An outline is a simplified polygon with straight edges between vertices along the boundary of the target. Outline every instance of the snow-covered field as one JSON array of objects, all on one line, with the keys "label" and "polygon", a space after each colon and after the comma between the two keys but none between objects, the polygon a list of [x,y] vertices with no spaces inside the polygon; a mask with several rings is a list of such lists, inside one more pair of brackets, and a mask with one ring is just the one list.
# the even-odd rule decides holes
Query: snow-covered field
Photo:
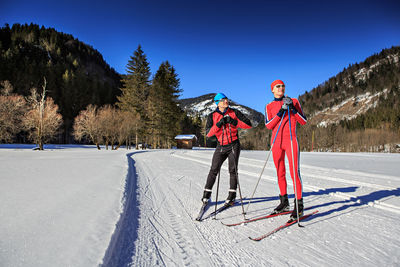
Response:
[{"label": "snow-covered field", "polygon": [[[215,266],[400,266],[400,233],[398,223],[400,219],[400,154],[328,153],[301,153],[301,164],[305,206],[320,212],[301,223],[304,229],[294,225],[258,242],[251,241],[247,237],[262,235],[288,220],[287,215],[234,227],[225,227],[221,222],[235,222],[243,219],[241,206],[237,205],[216,216],[217,220],[193,221],[201,205],[200,200],[214,149],[188,150],[157,150],[139,151],[122,149],[117,151],[98,151],[92,146],[53,146],[44,151],[32,151],[29,146],[1,146],[0,153],[0,266]],[[251,218],[271,212],[278,203],[278,189],[272,160],[267,166],[246,218]],[[239,163],[239,177],[245,209],[268,153],[264,151],[241,151]],[[228,191],[228,171],[225,163],[221,173],[219,204],[223,203]],[[294,192],[288,177],[289,193]],[[293,193],[289,199],[292,206]],[[213,205],[206,213],[213,210]]]}]

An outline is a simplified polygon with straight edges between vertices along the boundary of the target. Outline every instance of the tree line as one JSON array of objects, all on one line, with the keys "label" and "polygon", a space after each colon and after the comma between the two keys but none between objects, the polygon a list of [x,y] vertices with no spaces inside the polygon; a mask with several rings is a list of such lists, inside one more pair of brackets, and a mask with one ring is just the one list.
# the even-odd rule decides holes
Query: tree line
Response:
[{"label": "tree line", "polygon": [[[174,67],[167,61],[163,62],[153,77],[145,54],[140,45],[128,62],[126,75],[120,75],[104,61],[102,56],[98,51],[76,39],[71,35],[58,32],[54,29],[41,27],[34,24],[27,25],[15,24],[11,27],[7,24],[0,29],[0,80],[5,84],[2,88],[13,88],[3,90],[2,101],[20,109],[7,113],[8,108],[2,106],[2,118],[9,118],[13,112],[15,121],[21,121],[26,111],[26,105],[19,106],[9,101],[27,101],[31,94],[32,89],[46,87],[45,92],[39,92],[41,96],[45,95],[44,106],[52,104],[62,118],[62,123],[57,124],[57,129],[48,134],[45,140],[57,143],[91,142],[98,145],[103,144],[114,149],[123,144],[145,144],[161,148],[174,146],[174,135],[181,133],[200,133],[200,125],[177,106],[177,99],[180,93],[178,75]],[[29,136],[29,132],[22,123],[6,123],[4,119],[1,126],[2,135],[0,142],[38,142]]]},{"label": "tree line", "polygon": [[24,97],[13,92],[13,88],[9,81],[1,82],[0,103],[0,141],[5,142],[11,142],[16,135],[24,131],[26,138],[37,144],[40,150],[43,150],[43,144],[53,138],[62,123],[62,117],[58,111],[58,106],[56,105],[51,97],[46,97],[46,79],[43,85],[42,93],[35,88],[31,88],[31,93],[28,97]]},{"label": "tree line", "polygon": [[186,113],[181,110],[178,105],[177,100],[181,93],[181,89],[179,89],[180,81],[174,67],[168,61],[162,62],[152,80],[149,79],[151,74],[147,58],[140,45],[131,57],[127,65],[127,74],[123,80],[122,92],[117,101],[116,105],[120,110],[129,114],[135,119],[131,134],[137,147],[139,143],[146,144],[150,144],[155,148],[171,148],[174,143],[174,137],[181,132],[184,127],[182,123],[185,122]]},{"label": "tree line", "polygon": [[101,106],[115,103],[120,92],[121,82],[121,76],[105,62],[101,54],[92,47],[79,41],[71,35],[59,32],[52,28],[39,27],[35,24],[15,24],[11,27],[7,24],[0,28],[0,81],[9,81],[14,89],[14,93],[25,97],[29,96],[31,88],[42,88],[44,76],[47,81],[47,88],[46,95],[52,98],[59,107],[59,111],[63,118],[63,123],[55,141],[62,143],[70,143],[74,141],[71,134],[74,118],[85,108],[90,104]]},{"label": "tree line", "polygon": [[[216,144],[205,137],[205,120],[198,115],[189,116],[176,104],[180,93],[178,76],[174,67],[168,61],[162,62],[153,77],[146,57],[140,45],[127,62],[127,75],[120,75],[106,63],[98,51],[67,34],[33,24],[27,25],[14,24],[11,29],[7,23],[0,31],[0,82],[2,80],[0,142],[25,142],[29,140],[39,144],[41,139],[58,143],[91,142],[98,145],[103,144],[115,149],[124,144],[146,144],[154,147],[167,148],[174,145],[173,137],[177,134],[186,133],[196,134],[201,146]],[[344,100],[368,92],[374,93],[387,89],[386,93],[380,96],[377,106],[352,120],[346,119],[337,124],[326,127],[318,127],[309,123],[297,130],[302,150],[335,151],[375,151],[386,150],[385,146],[390,145],[389,150],[394,150],[393,145],[399,142],[400,120],[399,96],[400,74],[398,59],[400,47],[392,47],[370,57],[363,62],[350,65],[337,75],[298,98],[308,118],[318,111],[338,104]],[[268,149],[270,133],[261,125],[246,132],[242,142],[245,149]],[[42,113],[31,112],[29,116],[43,118],[47,105],[52,114],[59,114],[61,119],[56,121],[49,134],[33,123],[28,126],[28,111],[41,109]],[[40,133],[46,134],[38,138],[33,129]]]},{"label": "tree line", "polygon": [[[117,149],[122,145],[129,147],[134,143],[137,150],[140,144],[142,148],[149,146],[156,148],[170,148],[175,144],[174,137],[181,133],[200,132],[200,126],[196,118],[192,118],[179,108],[177,102],[181,89],[179,89],[180,81],[175,69],[168,61],[162,62],[159,68],[152,79],[148,61],[140,45],[127,63],[128,72],[122,81],[121,93],[114,105],[108,104],[101,106],[90,104],[74,118],[73,127],[73,135],[76,140],[85,143],[89,142],[95,144],[99,150],[102,143],[106,148]],[[43,89],[40,95],[35,88],[31,89],[31,95],[26,97],[13,93],[13,87],[9,81],[3,81],[0,102],[0,142],[12,142],[17,135],[26,137],[30,140],[38,144],[39,148],[43,150],[43,143],[55,138],[62,123],[62,117],[59,112],[59,108],[51,97],[45,96],[47,82],[44,78]]]}]

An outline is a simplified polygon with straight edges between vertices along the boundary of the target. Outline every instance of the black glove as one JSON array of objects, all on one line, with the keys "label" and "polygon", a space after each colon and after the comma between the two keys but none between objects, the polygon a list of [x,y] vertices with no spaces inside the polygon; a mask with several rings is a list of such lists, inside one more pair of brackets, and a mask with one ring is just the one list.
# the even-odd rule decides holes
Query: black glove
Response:
[{"label": "black glove", "polygon": [[221,120],[217,122],[216,125],[219,129],[220,128],[224,125],[225,125],[225,118],[224,117],[220,119]]},{"label": "black glove", "polygon": [[225,122],[225,124],[231,124],[235,126],[237,126],[238,122],[237,120],[232,118],[233,117],[227,116],[226,116],[223,118]]},{"label": "black glove", "polygon": [[281,107],[282,108],[278,111],[277,116],[278,116],[282,118],[283,115],[286,111],[286,109],[284,109]]}]

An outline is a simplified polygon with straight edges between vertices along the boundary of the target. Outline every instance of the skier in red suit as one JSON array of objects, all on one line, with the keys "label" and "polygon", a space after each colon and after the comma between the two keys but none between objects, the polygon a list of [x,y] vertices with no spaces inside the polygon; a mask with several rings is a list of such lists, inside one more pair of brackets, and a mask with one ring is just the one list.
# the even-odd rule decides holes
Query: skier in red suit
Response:
[{"label": "skier in red suit", "polygon": [[[293,182],[296,181],[296,189],[295,196],[297,196],[297,205],[296,204],[296,198],[294,204],[294,209],[291,215],[292,220],[297,218],[297,207],[298,205],[298,214],[301,218],[303,212],[302,183],[300,173],[299,164],[300,154],[298,142],[296,135],[296,129],[297,123],[304,125],[308,122],[301,108],[301,106],[298,100],[294,98],[285,97],[285,85],[283,81],[279,80],[275,80],[271,85],[271,89],[274,96],[274,100],[271,103],[267,104],[265,113],[266,119],[265,124],[268,129],[272,130],[272,135],[271,142],[273,159],[277,171],[278,183],[280,191],[280,204],[275,208],[274,213],[281,213],[290,209],[287,192],[287,188],[285,164],[285,153],[288,159],[290,172]],[[293,173],[292,148],[291,143],[290,130],[289,128],[291,127],[295,173]],[[276,137],[274,144],[272,145],[275,135]],[[290,114],[290,126],[288,114]]]},{"label": "skier in red suit", "polygon": [[218,144],[213,155],[211,167],[207,179],[202,198],[203,203],[208,203],[211,196],[213,185],[224,161],[228,158],[230,178],[230,189],[225,204],[229,205],[233,205],[236,197],[237,179],[237,169],[241,146],[239,141],[238,130],[239,128],[248,129],[252,127],[251,121],[241,112],[239,110],[229,107],[229,100],[223,93],[219,93],[214,97],[214,101],[217,106],[216,110],[209,114],[207,118],[206,129],[207,137],[217,136]]}]

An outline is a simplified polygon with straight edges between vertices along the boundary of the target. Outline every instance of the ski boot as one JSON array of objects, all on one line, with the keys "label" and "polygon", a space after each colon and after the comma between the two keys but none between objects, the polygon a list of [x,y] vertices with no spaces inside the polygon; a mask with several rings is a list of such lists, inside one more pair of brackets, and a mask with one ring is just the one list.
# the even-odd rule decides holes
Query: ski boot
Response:
[{"label": "ski boot", "polygon": [[203,204],[207,204],[209,202],[211,195],[211,191],[208,191],[206,188],[203,193],[202,202]]},{"label": "ski boot", "polygon": [[297,206],[296,203],[296,199],[294,202],[294,209],[291,214],[290,219],[292,220],[296,220],[298,219],[297,214],[297,207],[298,205],[298,216],[301,217],[303,216],[304,207],[303,204],[303,198],[302,198],[298,200],[298,204]]},{"label": "ski boot", "polygon": [[235,202],[236,195],[236,191],[229,191],[229,193],[224,205],[233,206]]},{"label": "ski boot", "polygon": [[290,207],[290,205],[288,199],[288,195],[286,194],[284,195],[279,195],[280,200],[280,204],[276,207],[272,213],[273,214],[278,214],[284,212],[289,211]]}]

